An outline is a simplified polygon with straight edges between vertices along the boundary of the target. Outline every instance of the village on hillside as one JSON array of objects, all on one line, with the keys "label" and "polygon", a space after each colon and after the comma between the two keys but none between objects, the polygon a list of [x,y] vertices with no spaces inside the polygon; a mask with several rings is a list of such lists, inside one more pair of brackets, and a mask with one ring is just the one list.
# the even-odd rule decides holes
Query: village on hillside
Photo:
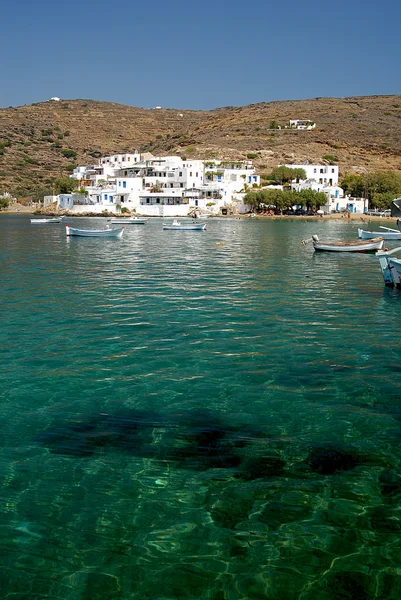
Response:
[{"label": "village on hillside", "polygon": [[[56,205],[58,209],[67,210],[73,213],[132,212],[145,216],[185,216],[197,213],[215,215],[244,214],[250,211],[250,207],[246,202],[246,194],[255,189],[283,189],[282,185],[262,185],[251,160],[245,162],[198,160],[185,160],[178,156],[166,156],[156,157],[149,153],[106,155],[95,164],[76,167],[71,176],[76,182],[76,190],[66,193],[44,197],[44,208]],[[320,208],[326,213],[345,211],[363,213],[368,209],[368,199],[348,197],[339,185],[339,167],[335,165],[290,165],[285,167],[304,170],[305,179],[295,179],[286,187],[299,192],[307,189],[325,193],[328,202]],[[296,204],[294,210],[303,208]]]}]

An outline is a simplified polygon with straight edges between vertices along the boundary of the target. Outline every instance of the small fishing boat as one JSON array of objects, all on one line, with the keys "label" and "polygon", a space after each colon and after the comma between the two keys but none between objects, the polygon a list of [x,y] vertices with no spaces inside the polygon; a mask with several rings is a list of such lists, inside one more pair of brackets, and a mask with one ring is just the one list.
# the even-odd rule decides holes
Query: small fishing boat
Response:
[{"label": "small fishing boat", "polygon": [[66,235],[69,236],[94,237],[106,237],[121,238],[124,231],[124,227],[112,229],[111,228],[107,229],[100,230],[92,229],[89,230],[73,228],[66,224]]},{"label": "small fishing boat", "polygon": [[317,235],[313,235],[311,238],[301,241],[304,245],[312,242],[315,251],[349,252],[374,252],[383,248],[384,238],[382,237],[378,237],[370,240],[354,241],[349,242],[341,241],[334,242],[320,241]]},{"label": "small fishing boat", "polygon": [[113,218],[108,221],[112,224],[133,224],[142,225],[147,224],[148,220],[144,218],[134,217],[125,217],[127,218],[121,217],[123,218]]},{"label": "small fishing boat", "polygon": [[401,288],[401,260],[397,258],[393,258],[391,255],[398,252],[401,252],[401,246],[389,251],[380,251],[376,253],[379,259],[385,284],[387,286],[398,288]]},{"label": "small fishing boat", "polygon": [[380,226],[381,229],[386,230],[382,232],[378,232],[363,230],[358,227],[358,237],[363,240],[368,240],[373,239],[379,236],[383,237],[386,240],[401,240],[401,231],[398,230]]},{"label": "small fishing boat", "polygon": [[182,224],[182,223],[175,219],[172,223],[168,224],[163,224],[163,230],[193,230],[202,231],[206,229],[206,224],[196,223],[186,223]]},{"label": "small fishing boat", "polygon": [[52,218],[32,219],[30,219],[31,224],[45,224],[60,223],[64,217],[65,216],[60,216],[62,217]]}]

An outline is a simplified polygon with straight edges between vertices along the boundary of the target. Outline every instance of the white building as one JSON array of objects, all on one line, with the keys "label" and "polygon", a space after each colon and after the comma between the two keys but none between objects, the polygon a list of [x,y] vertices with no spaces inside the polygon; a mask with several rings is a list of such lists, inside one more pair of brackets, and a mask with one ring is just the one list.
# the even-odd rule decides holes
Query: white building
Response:
[{"label": "white building", "polygon": [[[105,209],[113,211],[117,205],[145,215],[159,215],[184,216],[194,208],[204,209],[216,213],[235,200],[235,195],[245,191],[254,185],[259,185],[260,179],[250,161],[246,163],[217,161],[185,160],[178,156],[169,156],[155,157],[149,153],[144,155],[136,154],[122,154],[102,157],[97,165],[75,167],[72,176],[77,182],[77,188],[85,190],[87,195],[73,195],[68,201],[69,210],[72,200],[75,206],[77,198],[94,212]],[[67,198],[60,200],[66,209]]]},{"label": "white building", "polygon": [[316,123],[314,121],[305,119],[296,119],[294,120],[290,120],[289,122],[289,126],[290,128],[294,128],[300,130],[311,130],[315,128],[316,127]]},{"label": "white building", "polygon": [[316,165],[304,164],[298,165],[290,164],[286,164],[285,167],[296,169],[300,168],[305,170],[306,174],[306,180],[313,180],[321,184],[325,185],[336,186],[339,180],[339,167],[336,165]]}]

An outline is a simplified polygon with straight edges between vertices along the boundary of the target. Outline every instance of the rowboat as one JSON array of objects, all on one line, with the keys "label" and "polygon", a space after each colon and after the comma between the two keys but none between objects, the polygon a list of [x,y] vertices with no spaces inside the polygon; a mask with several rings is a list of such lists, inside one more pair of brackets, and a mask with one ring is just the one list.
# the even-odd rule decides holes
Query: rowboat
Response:
[{"label": "rowboat", "polygon": [[183,224],[176,220],[175,220],[170,224],[163,224],[163,230],[193,230],[202,231],[206,229],[206,224],[197,223],[193,223]]},{"label": "rowboat", "polygon": [[313,235],[312,238],[307,239],[302,242],[304,245],[312,241],[315,251],[349,252],[374,252],[381,249],[384,243],[384,237],[379,237],[369,240],[356,241],[346,242],[342,241],[332,242],[320,241],[317,235]]},{"label": "rowboat", "polygon": [[401,231],[393,229],[379,226],[386,231],[380,232],[376,232],[364,230],[358,228],[358,237],[363,240],[370,240],[380,236],[384,238],[384,240],[401,240]]},{"label": "rowboat", "polygon": [[61,221],[64,217],[62,216],[63,217],[56,218],[52,218],[34,219],[30,219],[31,224],[45,224],[60,223]]},{"label": "rowboat", "polygon": [[141,225],[145,224],[149,221],[148,220],[144,218],[134,217],[129,217],[125,218],[117,218],[111,219],[108,221],[112,224],[136,224]]},{"label": "rowboat", "polygon": [[66,235],[69,236],[94,237],[106,237],[121,238],[123,234],[124,229],[123,227],[119,228],[111,229],[112,228],[100,230],[92,229],[89,230],[73,228],[66,224]]},{"label": "rowboat", "polygon": [[379,259],[385,284],[387,286],[398,288],[401,288],[401,259],[394,258],[390,255],[401,251],[401,246],[389,251],[380,251],[376,253]]}]

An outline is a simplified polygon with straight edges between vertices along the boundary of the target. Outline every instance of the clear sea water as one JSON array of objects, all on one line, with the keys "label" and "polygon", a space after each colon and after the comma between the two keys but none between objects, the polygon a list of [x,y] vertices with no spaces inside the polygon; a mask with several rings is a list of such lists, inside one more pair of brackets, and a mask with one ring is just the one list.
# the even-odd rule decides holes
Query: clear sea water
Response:
[{"label": "clear sea water", "polygon": [[[321,239],[355,239],[356,226],[343,222],[210,220],[206,232],[163,231],[159,218],[144,226],[127,226],[122,240],[66,238],[64,225],[31,226],[26,215],[0,217],[1,306],[0,433],[0,596],[9,599],[116,600],[260,600],[400,599],[401,591],[401,292],[385,288],[375,255],[315,253],[300,241],[316,232]],[[98,227],[104,220],[73,219],[75,227]]]}]

